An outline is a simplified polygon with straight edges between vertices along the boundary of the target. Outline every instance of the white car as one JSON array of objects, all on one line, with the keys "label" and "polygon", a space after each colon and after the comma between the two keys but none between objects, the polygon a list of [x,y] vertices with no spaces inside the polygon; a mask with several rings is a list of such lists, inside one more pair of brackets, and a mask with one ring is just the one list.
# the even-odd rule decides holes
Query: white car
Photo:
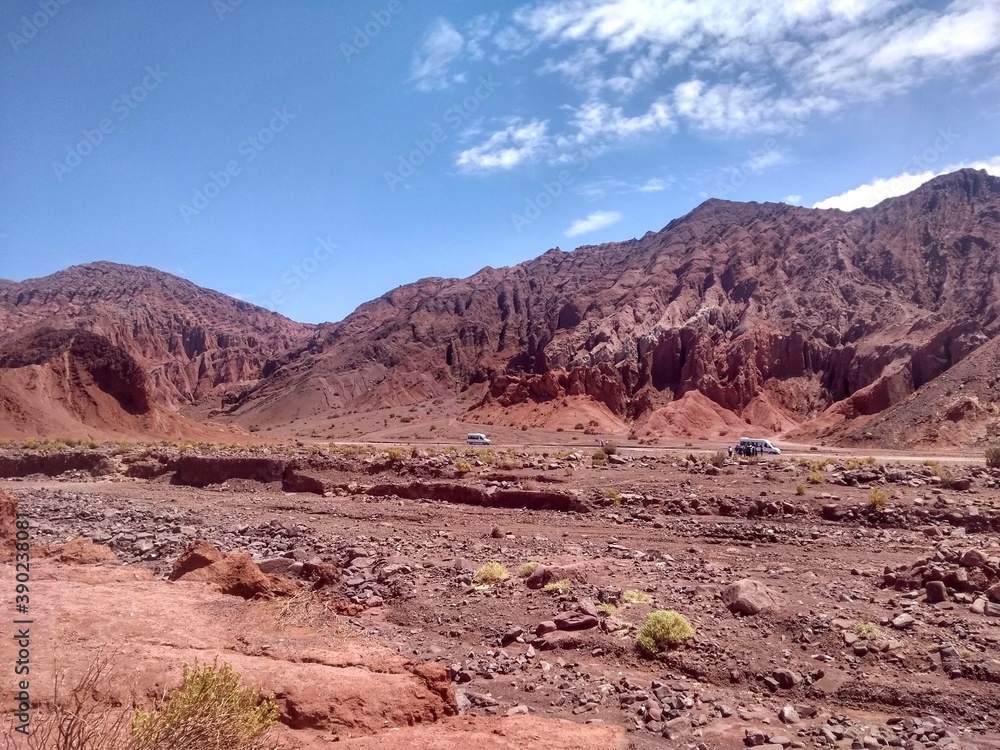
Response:
[{"label": "white car", "polygon": [[[752,439],[743,437],[739,439],[738,452],[749,452],[751,448],[755,448],[754,452],[759,455],[768,454],[781,455],[781,450],[775,446],[768,439]],[[739,449],[745,449],[741,451]]]},{"label": "white car", "polygon": [[467,435],[467,444],[472,445],[490,445],[491,442],[484,433],[471,433]]}]

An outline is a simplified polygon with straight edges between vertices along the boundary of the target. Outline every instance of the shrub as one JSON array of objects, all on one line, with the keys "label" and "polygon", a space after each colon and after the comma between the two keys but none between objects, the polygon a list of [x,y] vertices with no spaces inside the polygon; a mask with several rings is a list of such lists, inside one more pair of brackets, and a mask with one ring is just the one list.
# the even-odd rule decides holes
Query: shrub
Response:
[{"label": "shrub", "polygon": [[602,465],[608,463],[608,454],[604,453],[604,449],[599,449],[592,454],[592,463],[595,465]]},{"label": "shrub", "polygon": [[490,533],[490,537],[494,539],[501,539],[504,535],[502,531],[499,526],[493,526]]},{"label": "shrub", "polygon": [[135,750],[253,750],[264,747],[263,737],[278,720],[278,712],[273,698],[261,699],[257,688],[245,685],[229,663],[200,663],[196,660],[193,665],[184,665],[182,686],[168,693],[155,707],[149,709],[137,708],[132,720],[132,737]]},{"label": "shrub", "polygon": [[728,457],[726,451],[719,450],[710,457],[709,461],[714,467],[720,468],[724,465]]},{"label": "shrub", "polygon": [[585,426],[582,422],[579,422],[574,425],[574,430],[582,430],[586,427]]},{"label": "shrub", "polygon": [[460,474],[465,474],[471,471],[472,467],[468,461],[464,460],[459,460],[456,464],[455,471]]},{"label": "shrub", "polygon": [[522,564],[518,569],[517,575],[522,578],[527,578],[539,567],[539,563],[533,561]]},{"label": "shrub", "polygon": [[868,498],[869,506],[874,509],[879,510],[883,509],[887,506],[888,500],[886,493],[881,488],[873,488],[869,493]]},{"label": "shrub", "polygon": [[873,623],[865,621],[856,621],[852,627],[852,631],[857,635],[869,638],[877,638],[882,637],[884,633],[881,628]]},{"label": "shrub", "polygon": [[568,592],[571,588],[571,581],[564,579],[557,581],[548,583],[543,586],[543,591],[550,593],[560,593],[560,594]]},{"label": "shrub", "polygon": [[665,648],[678,645],[696,633],[686,618],[678,612],[670,610],[659,610],[650,613],[647,617],[645,622],[638,632],[636,638],[637,645],[647,654],[654,655]]},{"label": "shrub", "polygon": [[479,584],[493,584],[507,579],[509,575],[507,569],[500,563],[495,561],[491,561],[480,567],[475,573],[473,577],[473,582]]},{"label": "shrub", "polygon": [[644,604],[652,604],[653,600],[652,596],[645,592],[634,590],[625,590],[622,595],[622,601],[629,604],[639,603]]},{"label": "shrub", "polygon": [[401,460],[403,456],[403,449],[399,447],[391,447],[386,450],[387,456],[390,461],[397,462]]},{"label": "shrub", "polygon": [[622,497],[620,492],[616,489],[612,488],[609,488],[605,490],[604,496],[612,501],[612,504],[616,507],[620,506],[622,501]]},{"label": "shrub", "polygon": [[991,468],[1000,468],[1000,446],[993,446],[986,449],[985,454],[987,466]]},{"label": "shrub", "polygon": [[824,480],[824,474],[820,471],[813,471],[808,475],[807,479],[809,483],[814,484],[821,484]]},{"label": "shrub", "polygon": [[597,613],[602,616],[612,616],[617,614],[618,609],[613,603],[601,603],[596,606]]},{"label": "shrub", "polygon": [[796,489],[795,494],[801,496],[806,494],[806,484],[801,482],[796,485]]}]

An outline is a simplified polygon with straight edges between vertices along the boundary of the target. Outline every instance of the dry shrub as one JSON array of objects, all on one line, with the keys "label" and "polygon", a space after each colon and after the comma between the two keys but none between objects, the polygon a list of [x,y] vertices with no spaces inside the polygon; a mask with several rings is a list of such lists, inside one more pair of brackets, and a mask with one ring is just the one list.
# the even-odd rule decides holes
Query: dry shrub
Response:
[{"label": "dry shrub", "polygon": [[636,642],[642,651],[653,656],[664,648],[678,645],[695,634],[694,629],[683,615],[673,610],[659,610],[650,613],[637,633]]},{"label": "dry shrub", "polygon": [[473,577],[473,581],[478,584],[493,584],[507,579],[509,574],[505,566],[498,562],[493,561],[485,564],[476,571]]}]

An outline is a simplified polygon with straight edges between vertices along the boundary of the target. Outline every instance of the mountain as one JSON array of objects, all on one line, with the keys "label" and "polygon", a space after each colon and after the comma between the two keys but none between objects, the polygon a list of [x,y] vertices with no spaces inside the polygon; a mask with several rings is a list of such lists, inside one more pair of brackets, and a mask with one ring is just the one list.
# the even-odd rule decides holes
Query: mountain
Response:
[{"label": "mountain", "polygon": [[339,409],[411,404],[472,389],[479,400],[469,417],[500,424],[550,419],[553,407],[578,408],[582,400],[596,402],[608,418],[630,424],[636,433],[714,436],[750,429],[771,434],[795,428],[804,436],[833,432],[840,423],[864,421],[929,383],[998,333],[1000,306],[1000,180],[972,169],[933,179],[910,194],[853,212],[710,200],[658,232],[625,242],[583,247],[569,253],[554,249],[534,260],[506,269],[487,268],[467,279],[427,279],[397,289],[361,307],[342,322],[319,327],[304,354],[288,360],[235,403],[230,414],[239,421],[269,423],[293,413],[304,419]]},{"label": "mountain", "polygon": [[[713,200],[643,238],[564,251],[557,248],[516,267],[483,270],[467,279],[423,279],[364,304],[341,322],[308,327],[160,272],[102,263],[79,266],[43,279],[0,286],[0,368],[0,382],[39,359],[14,352],[57,351],[50,339],[30,339],[37,332],[76,330],[94,334],[128,357],[112,368],[89,365],[125,413],[143,400],[120,390],[122,384],[146,378],[147,401],[157,409],[290,434],[323,434],[331,417],[422,404],[443,404],[459,422],[550,428],[591,420],[602,429],[646,435],[728,437],[744,431],[851,442],[982,441],[991,433],[991,391],[982,391],[976,429],[916,433],[906,427],[920,409],[930,420],[949,398],[931,386],[977,352],[990,350],[1000,328],[1000,180],[980,171],[965,170],[936,178],[907,195],[852,212]],[[93,342],[76,338],[74,346],[91,351]],[[989,376],[974,368],[967,376],[978,381]]]},{"label": "mountain", "polygon": [[197,423],[178,414],[182,410],[197,414],[197,406],[216,398],[235,384],[258,381],[269,362],[284,356],[312,334],[315,327],[296,323],[276,314],[156,270],[102,262],[71,267],[45,278],[0,285],[0,429],[5,434],[169,434],[205,432]]}]

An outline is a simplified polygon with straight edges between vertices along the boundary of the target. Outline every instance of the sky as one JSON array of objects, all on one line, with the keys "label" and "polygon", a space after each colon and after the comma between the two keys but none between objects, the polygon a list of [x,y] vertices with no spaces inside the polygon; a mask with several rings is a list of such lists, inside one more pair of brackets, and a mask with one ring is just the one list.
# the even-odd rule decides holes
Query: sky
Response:
[{"label": "sky", "polygon": [[1000,0],[499,0],[487,3],[464,0],[4,0],[0,12],[0,278],[24,280],[96,260],[151,266],[306,322],[338,321],[363,302],[424,277],[465,277],[487,266],[511,266],[547,251],[642,237],[713,197],[852,210],[913,189],[934,175],[969,165],[1000,174]]}]

